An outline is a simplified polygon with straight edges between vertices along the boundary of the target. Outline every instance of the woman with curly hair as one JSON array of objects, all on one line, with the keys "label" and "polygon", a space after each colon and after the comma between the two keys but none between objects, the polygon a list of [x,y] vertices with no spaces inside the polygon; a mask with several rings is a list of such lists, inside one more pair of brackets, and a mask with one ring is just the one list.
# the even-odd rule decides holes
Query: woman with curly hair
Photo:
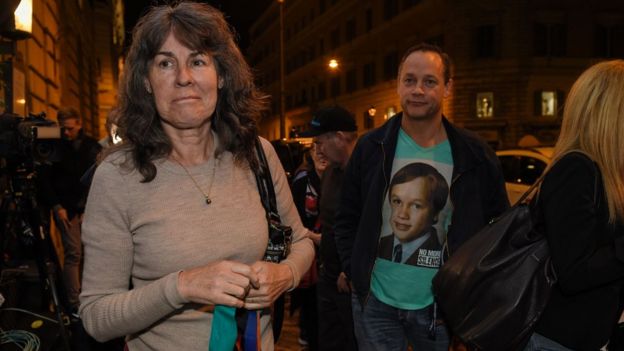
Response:
[{"label": "woman with curly hair", "polygon": [[[265,98],[256,90],[250,70],[234,41],[234,36],[222,13],[206,4],[182,2],[152,8],[135,27],[121,83],[118,116],[119,133],[124,143],[109,149],[96,170],[84,220],[85,263],[80,313],[86,330],[99,341],[125,335],[129,350],[200,350],[217,349],[213,342],[221,336],[214,328],[223,317],[216,311],[221,306],[263,311],[282,293],[297,286],[313,257],[313,246],[293,204],[285,174],[269,142],[257,136],[256,122],[265,108]],[[266,155],[275,189],[278,210],[284,224],[293,228],[293,243],[288,257],[280,263],[262,262],[268,239],[268,224],[255,179],[259,164],[255,150],[258,138]],[[262,350],[274,349],[269,313],[260,312],[258,325]]]}]

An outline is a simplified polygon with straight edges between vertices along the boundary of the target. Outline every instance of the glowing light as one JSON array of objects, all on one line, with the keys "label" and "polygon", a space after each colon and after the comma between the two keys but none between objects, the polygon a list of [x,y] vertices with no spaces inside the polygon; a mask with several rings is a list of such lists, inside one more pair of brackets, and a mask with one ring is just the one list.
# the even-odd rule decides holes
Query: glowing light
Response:
[{"label": "glowing light", "polygon": [[338,68],[339,64],[338,60],[336,59],[330,59],[328,65],[330,69],[334,70]]},{"label": "glowing light", "polygon": [[15,19],[15,29],[29,33],[33,32],[32,31],[32,0],[22,0],[16,9],[14,13]]},{"label": "glowing light", "polygon": [[368,109],[368,113],[370,117],[374,117],[377,111],[375,107],[373,106],[372,106]]}]

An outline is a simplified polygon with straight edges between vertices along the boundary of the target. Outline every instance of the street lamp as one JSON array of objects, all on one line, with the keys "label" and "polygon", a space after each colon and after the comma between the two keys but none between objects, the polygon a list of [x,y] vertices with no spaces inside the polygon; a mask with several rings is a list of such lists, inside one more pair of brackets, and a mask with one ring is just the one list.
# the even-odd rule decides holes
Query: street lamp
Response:
[{"label": "street lamp", "polygon": [[14,57],[17,51],[16,46],[16,41],[30,38],[32,30],[32,0],[4,0],[0,8],[0,55],[7,55],[2,57],[2,61],[0,69],[0,113],[9,112],[13,113],[18,112],[14,106],[21,107],[22,113],[26,101],[21,94],[16,94],[13,84],[16,79],[13,64]]},{"label": "street lamp", "polygon": [[330,59],[328,63],[328,66],[330,70],[334,71],[338,69],[339,65],[339,63],[337,59]]},{"label": "street lamp", "polygon": [[376,115],[376,111],[377,111],[375,107],[373,106],[375,105],[371,105],[369,109],[368,108],[368,113],[371,118],[372,118]]},{"label": "street lamp", "polygon": [[284,0],[276,0],[279,4],[279,15],[280,19],[279,26],[279,39],[280,61],[280,132],[279,130],[280,139],[285,139],[285,72],[284,35]]},{"label": "street lamp", "polygon": [[3,0],[7,2],[0,10],[0,35],[7,38],[15,40],[27,39],[31,36],[32,30],[32,0]]}]

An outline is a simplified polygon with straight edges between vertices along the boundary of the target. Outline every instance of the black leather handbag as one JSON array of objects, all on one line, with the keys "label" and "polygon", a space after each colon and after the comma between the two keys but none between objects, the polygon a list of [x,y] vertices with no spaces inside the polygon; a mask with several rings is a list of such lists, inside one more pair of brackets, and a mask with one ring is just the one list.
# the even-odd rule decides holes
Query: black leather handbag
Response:
[{"label": "black leather handbag", "polygon": [[[433,291],[443,313],[443,317],[454,335],[470,348],[485,351],[506,351],[523,350],[532,334],[533,329],[548,301],[553,286],[556,282],[556,276],[551,264],[549,249],[545,235],[539,232],[537,226],[540,214],[537,197],[529,201],[529,197],[538,188],[545,176],[544,173],[525,193],[515,205],[483,228],[461,246],[441,268],[433,280]],[[588,157],[584,152],[574,150],[569,152],[581,153]]]},{"label": "black leather handbag", "polygon": [[537,213],[536,200],[528,202],[527,198],[539,185],[543,179],[543,175],[521,198],[518,203],[483,228],[457,250],[441,268],[433,280],[433,291],[444,318],[452,333],[471,349],[487,351],[510,351],[523,349],[532,333],[533,328],[547,303],[552,287],[556,281],[550,262],[550,255],[545,236],[535,230],[535,221]]}]

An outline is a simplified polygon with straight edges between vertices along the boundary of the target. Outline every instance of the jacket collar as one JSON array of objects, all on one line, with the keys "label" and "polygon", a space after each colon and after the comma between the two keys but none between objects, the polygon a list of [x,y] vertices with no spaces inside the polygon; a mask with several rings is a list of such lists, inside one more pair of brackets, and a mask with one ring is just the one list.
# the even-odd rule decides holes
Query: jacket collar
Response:
[{"label": "jacket collar", "polygon": [[457,175],[477,166],[483,162],[484,162],[482,149],[482,145],[475,145],[478,143],[478,138],[472,133],[464,129],[456,127],[443,116],[443,124],[446,130],[452,153],[454,166],[453,169],[453,179]]},{"label": "jacket collar", "polygon": [[401,124],[402,116],[402,111],[393,116],[384,125],[371,132],[371,140],[378,144],[390,144],[393,140],[395,144]]},{"label": "jacket collar", "polygon": [[[482,152],[476,152],[481,149],[481,145],[476,145],[478,139],[474,134],[463,129],[455,126],[443,115],[442,122],[447,134],[451,149],[454,165],[454,176],[476,166],[484,161]],[[377,144],[387,145],[386,152],[395,153],[398,135],[401,124],[403,112],[399,112],[389,120],[381,127],[371,132],[371,140]]]}]

